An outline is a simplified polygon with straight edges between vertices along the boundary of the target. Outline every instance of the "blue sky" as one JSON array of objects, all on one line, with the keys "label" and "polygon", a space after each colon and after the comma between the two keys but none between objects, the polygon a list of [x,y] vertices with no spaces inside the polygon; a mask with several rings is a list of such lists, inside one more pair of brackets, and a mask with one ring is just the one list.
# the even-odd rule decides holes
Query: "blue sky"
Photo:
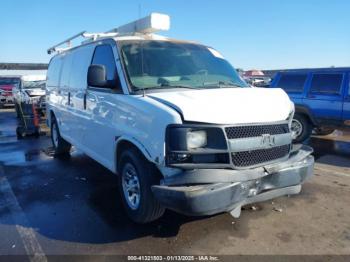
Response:
[{"label": "blue sky", "polygon": [[257,68],[262,69],[271,69],[307,67],[350,66],[350,0],[342,0],[216,0],[111,0],[0,0],[0,62],[48,62],[50,58],[46,53],[47,48],[82,30],[102,32],[138,18],[140,5],[142,17],[152,12],[168,13],[171,17],[171,30],[162,34],[176,38],[197,41],[211,46],[219,51],[236,67],[247,69]]}]

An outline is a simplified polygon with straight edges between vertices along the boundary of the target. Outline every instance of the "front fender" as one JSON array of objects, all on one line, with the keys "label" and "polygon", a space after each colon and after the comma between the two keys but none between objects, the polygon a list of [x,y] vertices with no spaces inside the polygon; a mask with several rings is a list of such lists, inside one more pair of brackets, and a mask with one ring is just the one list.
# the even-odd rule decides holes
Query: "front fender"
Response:
[{"label": "front fender", "polygon": [[[115,143],[115,151],[114,149],[115,154],[114,159],[118,159],[118,147],[121,143],[122,142],[127,142],[133,145],[140,150],[140,151],[144,156],[147,160],[153,163],[158,164],[155,159],[153,159],[151,154],[141,142],[134,137],[126,135],[124,135],[116,138]],[[117,161],[115,161],[114,171],[115,169],[117,172]]]}]

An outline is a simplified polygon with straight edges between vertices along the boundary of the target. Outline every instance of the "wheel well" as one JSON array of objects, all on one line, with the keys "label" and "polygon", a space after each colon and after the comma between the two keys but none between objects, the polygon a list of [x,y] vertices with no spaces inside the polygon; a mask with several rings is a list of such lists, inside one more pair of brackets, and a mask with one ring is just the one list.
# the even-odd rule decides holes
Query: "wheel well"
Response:
[{"label": "wheel well", "polygon": [[131,148],[135,148],[145,159],[147,161],[154,167],[154,170],[156,170],[158,176],[161,177],[162,177],[161,173],[156,165],[150,161],[145,157],[143,153],[136,145],[131,142],[126,140],[123,140],[118,143],[116,151],[116,171],[118,174],[119,163],[120,157],[123,151]]},{"label": "wheel well", "polygon": [[129,141],[125,140],[123,140],[118,143],[116,151],[116,156],[117,172],[118,174],[118,170],[119,162],[121,154],[123,151],[131,148],[135,148],[137,150],[143,155],[143,154],[134,144]]},{"label": "wheel well", "polygon": [[310,117],[307,113],[301,112],[296,112],[295,114],[301,115],[301,116],[305,117],[305,118],[309,123],[310,124],[313,126],[315,126],[315,125]]},{"label": "wheel well", "polygon": [[306,107],[302,106],[300,106],[296,105],[295,110],[295,114],[298,114],[304,116],[312,126],[317,126],[317,122],[313,115],[312,116],[312,111]]}]

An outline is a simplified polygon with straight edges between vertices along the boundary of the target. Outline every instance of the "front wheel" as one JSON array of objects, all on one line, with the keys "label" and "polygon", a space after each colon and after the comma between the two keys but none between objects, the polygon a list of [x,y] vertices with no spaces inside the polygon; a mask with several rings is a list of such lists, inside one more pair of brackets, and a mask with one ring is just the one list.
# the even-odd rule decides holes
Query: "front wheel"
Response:
[{"label": "front wheel", "polygon": [[51,138],[54,150],[54,154],[57,156],[67,154],[69,154],[71,148],[71,144],[65,140],[61,137],[56,119],[53,117],[51,125]]},{"label": "front wheel", "polygon": [[311,136],[312,130],[312,126],[308,119],[303,115],[299,114],[295,114],[293,120],[292,119],[291,129],[293,138],[293,142],[300,143],[304,142],[306,140]]},{"label": "front wheel", "polygon": [[150,187],[153,185],[159,185],[159,178],[157,177],[157,173],[155,169],[136,148],[130,148],[122,152],[120,158],[118,172],[119,189],[126,212],[130,219],[137,223],[147,223],[155,220],[162,216],[165,210],[155,198]]}]

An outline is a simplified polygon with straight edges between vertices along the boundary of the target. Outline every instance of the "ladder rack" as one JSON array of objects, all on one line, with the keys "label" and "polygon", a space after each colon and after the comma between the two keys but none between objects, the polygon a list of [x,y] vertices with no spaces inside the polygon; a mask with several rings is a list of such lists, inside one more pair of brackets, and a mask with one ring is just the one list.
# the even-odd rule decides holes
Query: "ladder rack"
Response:
[{"label": "ladder rack", "polygon": [[62,50],[63,49],[61,49],[56,48],[62,45],[67,44],[67,47],[70,48],[71,46],[71,42],[72,40],[77,38],[81,36],[83,36],[83,34],[87,31],[83,31],[79,33],[59,43],[51,47],[47,50],[47,53],[50,54],[54,52]]},{"label": "ladder rack", "polygon": [[[81,43],[84,43],[90,41],[94,41],[101,38],[110,37],[114,37],[121,34],[124,35],[128,35],[137,33],[146,34],[151,34],[158,31],[165,30],[169,30],[170,26],[170,17],[165,14],[155,13],[151,13],[150,15],[132,22],[110,30],[106,32],[102,33],[87,33],[85,30],[49,48],[47,51],[48,54],[51,54],[55,52],[62,52],[71,48],[71,41],[79,37],[87,39]],[[67,44],[67,47],[63,48],[58,48],[59,46]]]}]

